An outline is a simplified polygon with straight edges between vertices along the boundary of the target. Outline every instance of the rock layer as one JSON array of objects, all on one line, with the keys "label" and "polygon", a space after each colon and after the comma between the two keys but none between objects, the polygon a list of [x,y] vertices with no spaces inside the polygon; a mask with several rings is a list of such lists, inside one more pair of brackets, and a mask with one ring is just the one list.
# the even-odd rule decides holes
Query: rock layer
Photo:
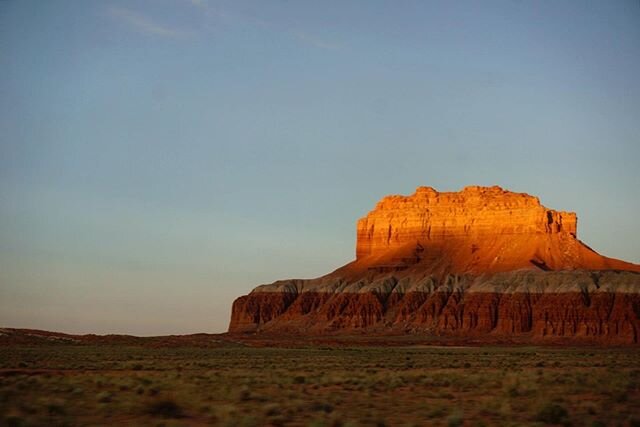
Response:
[{"label": "rock layer", "polygon": [[518,235],[567,233],[575,237],[577,232],[577,219],[575,213],[550,210],[541,205],[538,198],[526,194],[509,192],[497,187],[465,187],[461,192],[446,192],[440,193],[430,187],[418,187],[412,196],[387,196],[381,200],[373,211],[358,221],[356,253],[358,259],[372,254],[383,253],[408,243],[413,244],[420,242],[442,242],[449,239],[478,241],[500,235]]},{"label": "rock layer", "polygon": [[458,193],[440,193],[429,187],[419,187],[412,196],[387,196],[357,224],[356,260],[323,277],[309,280],[287,280],[257,287],[248,295],[238,298],[233,305],[229,332],[249,332],[266,331],[291,334],[322,334],[359,331],[369,333],[407,333],[469,337],[517,336],[525,340],[544,341],[548,338],[603,343],[638,343],[640,331],[640,266],[601,256],[577,239],[577,219],[574,213],[546,209],[534,196],[506,191],[498,187],[468,187]]}]

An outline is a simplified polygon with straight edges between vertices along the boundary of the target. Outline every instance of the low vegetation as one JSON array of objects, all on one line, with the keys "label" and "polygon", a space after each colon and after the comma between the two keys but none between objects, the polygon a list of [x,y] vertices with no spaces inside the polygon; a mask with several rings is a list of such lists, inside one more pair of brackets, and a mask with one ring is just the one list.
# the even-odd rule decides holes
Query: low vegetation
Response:
[{"label": "low vegetation", "polygon": [[455,348],[451,347],[267,348],[232,346],[216,348],[159,348],[52,344],[36,346],[0,346],[0,425],[18,426],[127,425],[318,426],[480,426],[507,425],[636,426],[640,424],[640,352],[636,349],[484,347]]}]

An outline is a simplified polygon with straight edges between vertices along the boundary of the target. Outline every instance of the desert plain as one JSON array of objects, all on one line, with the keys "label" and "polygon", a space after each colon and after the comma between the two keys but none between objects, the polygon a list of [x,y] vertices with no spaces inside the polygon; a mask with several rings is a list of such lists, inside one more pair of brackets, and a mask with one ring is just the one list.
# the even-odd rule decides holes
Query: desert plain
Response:
[{"label": "desert plain", "polygon": [[224,426],[541,426],[545,425],[602,426],[640,426],[640,366],[637,347],[494,345],[460,345],[454,341],[426,342],[408,336],[377,340],[361,336],[339,336],[330,340],[294,338],[275,343],[264,337],[202,334],[187,336],[143,338],[124,336],[76,336],[24,330],[3,329],[0,338],[0,424],[10,426],[138,425],[165,426],[217,425]]}]

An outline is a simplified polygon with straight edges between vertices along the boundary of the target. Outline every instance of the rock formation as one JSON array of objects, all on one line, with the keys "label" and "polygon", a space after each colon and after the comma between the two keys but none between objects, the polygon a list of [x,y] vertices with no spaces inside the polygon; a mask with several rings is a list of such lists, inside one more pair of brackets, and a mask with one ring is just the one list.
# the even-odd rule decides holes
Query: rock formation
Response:
[{"label": "rock formation", "polygon": [[602,256],[577,239],[577,214],[546,209],[535,196],[510,192],[497,187],[468,187],[459,192],[439,192],[429,187],[419,187],[412,196],[385,196],[371,212],[357,223],[356,260],[325,276],[308,280],[285,280],[261,286],[234,301],[229,332],[267,332],[294,334],[323,334],[359,331],[365,333],[406,333],[484,338],[515,337],[522,341],[562,340],[572,342],[617,343],[638,343],[640,339],[640,266]]}]

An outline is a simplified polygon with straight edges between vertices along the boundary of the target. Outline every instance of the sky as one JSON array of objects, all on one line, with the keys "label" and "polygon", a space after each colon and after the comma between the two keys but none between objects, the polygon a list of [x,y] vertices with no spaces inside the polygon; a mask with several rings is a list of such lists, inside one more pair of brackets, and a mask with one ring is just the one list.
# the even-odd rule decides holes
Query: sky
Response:
[{"label": "sky", "polygon": [[0,325],[78,333],[121,333],[149,335],[226,331],[233,300],[260,284],[286,278],[312,278],[331,271],[355,258],[355,223],[386,194],[411,194],[418,185],[431,186],[441,191],[456,191],[468,185],[494,185],[538,196],[549,208],[578,212],[578,237],[602,254],[640,264],[640,4],[637,0],[604,2],[578,1],[220,1],[156,0],[54,1],[7,0],[0,2]]}]

